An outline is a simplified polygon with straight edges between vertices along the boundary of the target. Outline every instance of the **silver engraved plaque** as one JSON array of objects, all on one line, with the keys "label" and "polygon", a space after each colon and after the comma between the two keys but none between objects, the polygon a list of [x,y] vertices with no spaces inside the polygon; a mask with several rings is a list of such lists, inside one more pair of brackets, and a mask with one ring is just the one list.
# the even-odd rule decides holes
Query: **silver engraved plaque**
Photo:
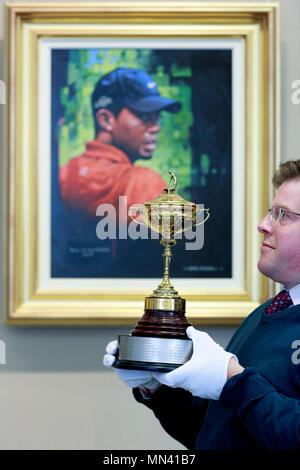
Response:
[{"label": "silver engraved plaque", "polygon": [[119,351],[115,367],[120,368],[154,370],[167,371],[175,369],[189,360],[192,354],[192,341],[188,339],[168,338],[150,337],[146,337],[126,335],[118,335]]}]

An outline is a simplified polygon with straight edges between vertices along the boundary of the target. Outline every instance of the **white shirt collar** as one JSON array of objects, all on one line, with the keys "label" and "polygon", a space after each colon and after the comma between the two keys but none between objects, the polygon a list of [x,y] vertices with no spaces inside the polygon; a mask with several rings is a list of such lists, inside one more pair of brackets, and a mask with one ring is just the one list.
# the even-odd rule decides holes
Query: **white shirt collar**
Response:
[{"label": "white shirt collar", "polygon": [[289,292],[291,298],[293,302],[293,305],[297,305],[300,304],[300,283],[290,288],[292,289],[287,289]]}]

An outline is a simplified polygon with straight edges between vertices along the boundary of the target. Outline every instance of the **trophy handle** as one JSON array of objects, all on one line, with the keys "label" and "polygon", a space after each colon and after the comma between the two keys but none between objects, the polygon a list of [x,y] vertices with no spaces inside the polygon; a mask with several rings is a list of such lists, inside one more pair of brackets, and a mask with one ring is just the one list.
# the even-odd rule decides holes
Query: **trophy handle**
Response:
[{"label": "trophy handle", "polygon": [[[206,222],[210,216],[209,210],[208,208],[204,208],[198,209],[198,206],[196,210],[197,211],[197,215],[198,214],[203,211],[206,211],[207,214],[205,218],[201,222],[197,223],[192,223],[192,228],[198,226]],[[182,233],[189,229],[190,227],[183,227],[179,230],[180,229],[176,230],[176,234]],[[194,216],[193,218],[193,222],[195,220],[196,216]]]},{"label": "trophy handle", "polygon": [[207,213],[206,218],[202,221],[198,223],[197,223],[193,226],[198,226],[206,222],[210,216],[209,209],[203,208],[197,211],[197,213],[199,213],[203,211],[206,211]]},{"label": "trophy handle", "polygon": [[129,207],[128,213],[130,217],[135,223],[146,226],[148,227],[148,226],[144,221],[140,221],[136,218],[133,216],[137,216],[137,212],[139,212],[139,216],[143,215],[142,211],[141,211],[140,207],[144,207],[143,206],[142,204],[138,205],[133,205]]}]

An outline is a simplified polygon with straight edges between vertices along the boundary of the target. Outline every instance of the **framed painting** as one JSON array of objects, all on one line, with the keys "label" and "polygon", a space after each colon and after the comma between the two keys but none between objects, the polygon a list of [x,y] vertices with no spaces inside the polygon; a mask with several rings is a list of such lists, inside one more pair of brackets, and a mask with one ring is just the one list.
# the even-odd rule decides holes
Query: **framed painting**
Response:
[{"label": "framed painting", "polygon": [[171,278],[180,295],[187,299],[187,316],[194,323],[239,323],[253,308],[273,294],[274,286],[258,273],[256,265],[259,254],[260,238],[255,226],[267,210],[272,196],[271,175],[278,161],[279,142],[278,11],[278,3],[230,4],[190,2],[147,2],[140,5],[136,2],[45,4],[6,4],[6,81],[8,88],[6,156],[8,181],[5,190],[7,198],[7,276],[6,323],[10,325],[97,325],[130,324],[141,316],[144,298],[157,286],[162,275],[162,249],[156,237],[139,229],[128,216],[128,207],[133,203],[142,203],[158,196],[169,183],[169,170],[177,175],[177,192],[186,199],[209,208],[211,216],[200,231],[178,241],[173,251]]}]

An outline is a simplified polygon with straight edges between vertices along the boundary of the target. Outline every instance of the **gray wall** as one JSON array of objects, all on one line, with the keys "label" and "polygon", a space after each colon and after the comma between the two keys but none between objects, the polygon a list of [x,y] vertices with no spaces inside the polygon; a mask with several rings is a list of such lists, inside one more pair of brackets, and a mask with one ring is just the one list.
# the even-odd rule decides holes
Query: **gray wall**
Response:
[{"label": "gray wall", "polygon": [[[129,389],[119,382],[115,374],[102,366],[102,358],[107,342],[116,337],[117,333],[128,333],[130,328],[99,328],[9,327],[0,322],[0,339],[6,343],[6,365],[0,365],[0,449],[179,449],[183,447],[164,433],[149,411],[135,402]],[[291,104],[291,84],[293,80],[300,79],[299,47],[300,43],[300,0],[286,0],[281,2],[281,38],[282,60],[281,92],[282,102],[281,139],[281,152],[282,160],[299,156],[300,105]],[[225,326],[203,326],[202,329],[208,332],[219,344],[226,345],[236,328]],[[4,1],[0,0],[0,79],[4,79],[3,60],[3,9]],[[1,126],[0,131],[0,152],[3,157],[3,119],[4,105],[0,105]]]}]

